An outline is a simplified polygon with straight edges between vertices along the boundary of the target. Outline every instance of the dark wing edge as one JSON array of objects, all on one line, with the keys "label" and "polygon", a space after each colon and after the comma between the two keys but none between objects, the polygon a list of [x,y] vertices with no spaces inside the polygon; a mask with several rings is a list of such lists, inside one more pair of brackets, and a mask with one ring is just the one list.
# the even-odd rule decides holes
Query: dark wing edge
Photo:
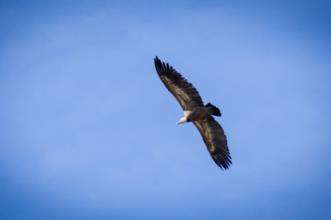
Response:
[{"label": "dark wing edge", "polygon": [[203,106],[203,102],[201,97],[195,87],[190,83],[179,73],[171,66],[167,63],[162,62],[156,55],[154,61],[156,70],[161,80],[169,91],[170,91],[180,104],[184,110],[188,110],[198,106]]},{"label": "dark wing edge", "polygon": [[223,129],[217,121],[211,116],[207,116],[205,119],[197,121],[194,122],[195,126],[197,127],[210,154],[212,158],[218,166],[222,169],[228,169],[232,163],[230,154],[229,149],[227,143],[227,139]]}]

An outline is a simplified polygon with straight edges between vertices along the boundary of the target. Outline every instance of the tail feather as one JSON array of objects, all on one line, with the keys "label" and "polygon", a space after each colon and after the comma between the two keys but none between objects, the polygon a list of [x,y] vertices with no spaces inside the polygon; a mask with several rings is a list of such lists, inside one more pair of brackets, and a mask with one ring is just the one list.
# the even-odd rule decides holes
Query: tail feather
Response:
[{"label": "tail feather", "polygon": [[215,106],[210,103],[208,103],[204,106],[207,107],[208,107],[209,111],[209,114],[217,116],[221,116],[221,113],[219,109]]}]

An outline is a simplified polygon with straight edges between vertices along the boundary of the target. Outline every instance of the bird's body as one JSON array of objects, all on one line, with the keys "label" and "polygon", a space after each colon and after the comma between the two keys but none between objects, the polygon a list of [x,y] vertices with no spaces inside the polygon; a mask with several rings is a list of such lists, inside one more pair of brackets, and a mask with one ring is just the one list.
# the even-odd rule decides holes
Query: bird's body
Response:
[{"label": "bird's body", "polygon": [[192,122],[201,120],[205,119],[208,115],[213,115],[213,108],[212,108],[208,106],[198,106],[188,110],[184,110],[184,116],[182,117],[178,123],[179,124],[181,124],[187,122]]},{"label": "bird's body", "polygon": [[221,116],[221,113],[219,109],[210,103],[204,105],[202,100],[197,90],[184,78],[177,71],[167,64],[162,62],[156,57],[154,61],[157,72],[161,80],[169,91],[173,94],[183,109],[185,115],[179,120],[178,124],[182,124],[188,122],[193,122],[198,129],[213,159],[218,166],[223,169],[227,169],[231,163],[231,158],[227,144],[227,139],[222,128],[212,116]]}]

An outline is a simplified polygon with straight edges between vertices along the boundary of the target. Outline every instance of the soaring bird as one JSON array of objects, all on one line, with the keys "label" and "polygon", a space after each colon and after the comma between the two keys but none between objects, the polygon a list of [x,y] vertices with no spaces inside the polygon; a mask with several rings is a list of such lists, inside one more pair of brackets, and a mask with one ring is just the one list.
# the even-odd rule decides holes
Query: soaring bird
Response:
[{"label": "soaring bird", "polygon": [[156,70],[161,80],[169,91],[176,99],[182,107],[184,115],[179,120],[178,124],[182,124],[188,122],[192,122],[197,127],[210,154],[215,163],[222,169],[228,169],[231,164],[231,158],[227,143],[227,139],[223,129],[213,116],[221,116],[221,113],[219,109],[210,103],[204,104],[201,97],[195,87],[190,83],[178,72],[171,66],[167,63],[162,62],[156,55],[154,61]]}]

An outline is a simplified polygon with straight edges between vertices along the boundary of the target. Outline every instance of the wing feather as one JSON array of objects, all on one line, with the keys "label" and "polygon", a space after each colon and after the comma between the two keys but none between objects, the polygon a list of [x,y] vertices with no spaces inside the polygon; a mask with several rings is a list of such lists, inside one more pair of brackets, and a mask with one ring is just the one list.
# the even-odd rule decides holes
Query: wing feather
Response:
[{"label": "wing feather", "polygon": [[195,87],[190,83],[179,73],[171,66],[167,63],[162,62],[157,56],[154,60],[156,70],[161,80],[169,91],[171,92],[180,104],[183,110],[189,110],[195,107],[199,106],[203,106],[203,102],[201,97]]},{"label": "wing feather", "polygon": [[211,116],[207,116],[205,119],[193,122],[198,129],[204,141],[211,156],[215,162],[220,168],[224,169],[228,169],[229,167],[232,163],[230,154],[227,143],[227,139],[223,129],[217,121]]}]

